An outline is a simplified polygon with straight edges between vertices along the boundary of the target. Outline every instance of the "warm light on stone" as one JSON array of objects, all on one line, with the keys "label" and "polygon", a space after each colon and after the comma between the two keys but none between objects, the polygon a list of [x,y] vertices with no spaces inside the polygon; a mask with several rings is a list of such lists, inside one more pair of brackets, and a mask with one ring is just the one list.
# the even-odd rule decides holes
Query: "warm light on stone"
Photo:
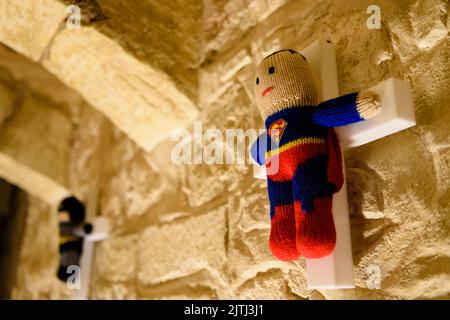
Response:
[{"label": "warm light on stone", "polygon": [[[85,201],[89,216],[99,215],[111,219],[111,237],[96,245],[89,297],[95,299],[346,299],[448,299],[450,290],[449,235],[446,225],[449,216],[450,146],[449,133],[450,113],[448,107],[450,85],[447,41],[448,2],[440,0],[418,1],[377,1],[381,17],[381,28],[367,29],[367,8],[371,3],[344,0],[306,1],[145,0],[133,1],[97,0],[103,18],[96,20],[97,8],[82,20],[80,29],[67,30],[65,21],[67,0],[0,0],[0,176],[28,193],[28,212],[12,298],[52,299],[69,297],[70,293],[55,277],[58,258],[56,204],[67,192]],[[236,128],[245,130],[263,127],[253,96],[255,65],[267,54],[282,48],[302,49],[318,40],[331,41],[335,48],[340,94],[371,87],[391,77],[407,81],[411,85],[417,123],[414,127],[346,152],[345,156],[354,267],[355,290],[307,290],[305,260],[288,264],[274,259],[268,247],[270,221],[265,181],[254,180],[252,164],[217,164],[177,165],[171,162],[171,151],[175,144],[169,137],[175,128],[193,129],[193,120],[202,120],[203,130]],[[380,270],[380,289],[370,289],[370,270]]]}]

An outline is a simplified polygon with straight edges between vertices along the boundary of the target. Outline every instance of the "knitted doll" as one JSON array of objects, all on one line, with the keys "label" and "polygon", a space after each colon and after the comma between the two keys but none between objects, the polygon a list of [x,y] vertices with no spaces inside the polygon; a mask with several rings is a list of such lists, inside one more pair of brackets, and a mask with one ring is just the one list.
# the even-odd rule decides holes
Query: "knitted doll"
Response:
[{"label": "knitted doll", "polygon": [[331,253],[335,249],[336,234],[332,213],[332,196],[342,188],[343,177],[340,146],[333,127],[354,123],[375,116],[381,107],[378,95],[368,91],[353,93],[323,102],[318,104],[318,96],[312,73],[304,56],[292,50],[281,50],[270,55],[261,62],[257,69],[255,93],[257,105],[265,122],[268,137],[262,135],[252,147],[252,157],[261,165],[266,164],[268,191],[270,206],[271,228],[269,244],[273,255],[281,260],[288,261],[296,259],[300,256],[308,258],[321,258]]},{"label": "knitted doll", "polygon": [[72,273],[69,268],[75,265],[79,267],[83,250],[83,237],[90,234],[93,230],[92,224],[84,222],[86,217],[84,204],[74,197],[70,197],[63,200],[58,208],[59,228],[59,245],[60,261],[57,273],[58,278],[62,281],[66,281],[70,277]]}]

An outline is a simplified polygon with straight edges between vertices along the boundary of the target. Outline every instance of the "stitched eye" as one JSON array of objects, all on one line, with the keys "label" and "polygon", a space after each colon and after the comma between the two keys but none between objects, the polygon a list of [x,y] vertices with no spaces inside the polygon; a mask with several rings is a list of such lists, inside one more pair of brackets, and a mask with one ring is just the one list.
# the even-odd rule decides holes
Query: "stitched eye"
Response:
[{"label": "stitched eye", "polygon": [[259,85],[259,77],[257,77],[256,80],[256,84]]},{"label": "stitched eye", "polygon": [[275,67],[271,66],[268,71],[269,74],[273,74],[275,71]]}]

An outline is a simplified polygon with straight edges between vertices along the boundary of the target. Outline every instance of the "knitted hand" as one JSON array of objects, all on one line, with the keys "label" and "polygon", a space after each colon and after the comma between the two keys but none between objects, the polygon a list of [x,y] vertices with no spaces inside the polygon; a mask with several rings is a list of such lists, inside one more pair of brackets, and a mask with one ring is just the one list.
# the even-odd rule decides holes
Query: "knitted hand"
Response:
[{"label": "knitted hand", "polygon": [[376,93],[369,91],[361,91],[358,95],[356,103],[357,105],[357,110],[361,117],[365,119],[371,119],[380,112],[381,107],[381,103],[380,98]]},{"label": "knitted hand", "polygon": [[[332,212],[332,195],[342,187],[343,179],[341,151],[337,137],[332,127],[352,123],[373,117],[380,111],[380,98],[375,94],[368,91],[353,93],[317,104],[317,94],[313,77],[305,57],[292,50],[284,50],[274,53],[265,58],[258,67],[257,72],[255,94],[256,102],[266,125],[267,136],[260,137],[251,149],[253,158],[260,164],[265,164],[267,168],[268,193],[270,202],[271,229],[269,243],[273,255],[282,260],[293,260],[302,255],[308,258],[320,258],[331,253],[335,248],[336,235]],[[277,171],[269,170],[275,162]]]},{"label": "knitted hand", "polygon": [[380,112],[381,108],[381,102],[379,97],[377,94],[370,91],[362,91],[360,92],[352,93],[322,102],[315,109],[312,113],[314,122],[322,126],[329,127],[334,127],[346,125],[372,118]]}]

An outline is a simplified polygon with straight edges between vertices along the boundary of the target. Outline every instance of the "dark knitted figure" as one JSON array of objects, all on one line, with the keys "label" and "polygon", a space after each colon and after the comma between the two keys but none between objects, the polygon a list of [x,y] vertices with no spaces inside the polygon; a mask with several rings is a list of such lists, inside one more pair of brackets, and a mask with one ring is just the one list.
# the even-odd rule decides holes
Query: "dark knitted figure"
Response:
[{"label": "dark knitted figure", "polygon": [[63,281],[66,281],[72,274],[69,268],[72,266],[79,266],[82,252],[83,252],[83,237],[91,233],[94,227],[89,223],[85,223],[85,208],[84,204],[74,197],[70,197],[63,200],[58,208],[59,226],[59,245],[60,261],[57,273],[58,278]]},{"label": "dark knitted figure", "polygon": [[292,50],[282,50],[268,56],[262,61],[257,70],[255,95],[257,104],[264,119],[268,137],[263,135],[252,147],[253,158],[261,164],[266,164],[271,223],[270,248],[276,258],[287,261],[296,259],[302,255],[308,258],[321,258],[331,253],[335,249],[336,235],[332,212],[332,196],[342,188],[343,177],[340,146],[333,127],[349,124],[373,117],[379,112],[380,102],[376,94],[366,91],[350,94],[318,104],[317,92],[312,74],[305,58],[300,54]]}]

